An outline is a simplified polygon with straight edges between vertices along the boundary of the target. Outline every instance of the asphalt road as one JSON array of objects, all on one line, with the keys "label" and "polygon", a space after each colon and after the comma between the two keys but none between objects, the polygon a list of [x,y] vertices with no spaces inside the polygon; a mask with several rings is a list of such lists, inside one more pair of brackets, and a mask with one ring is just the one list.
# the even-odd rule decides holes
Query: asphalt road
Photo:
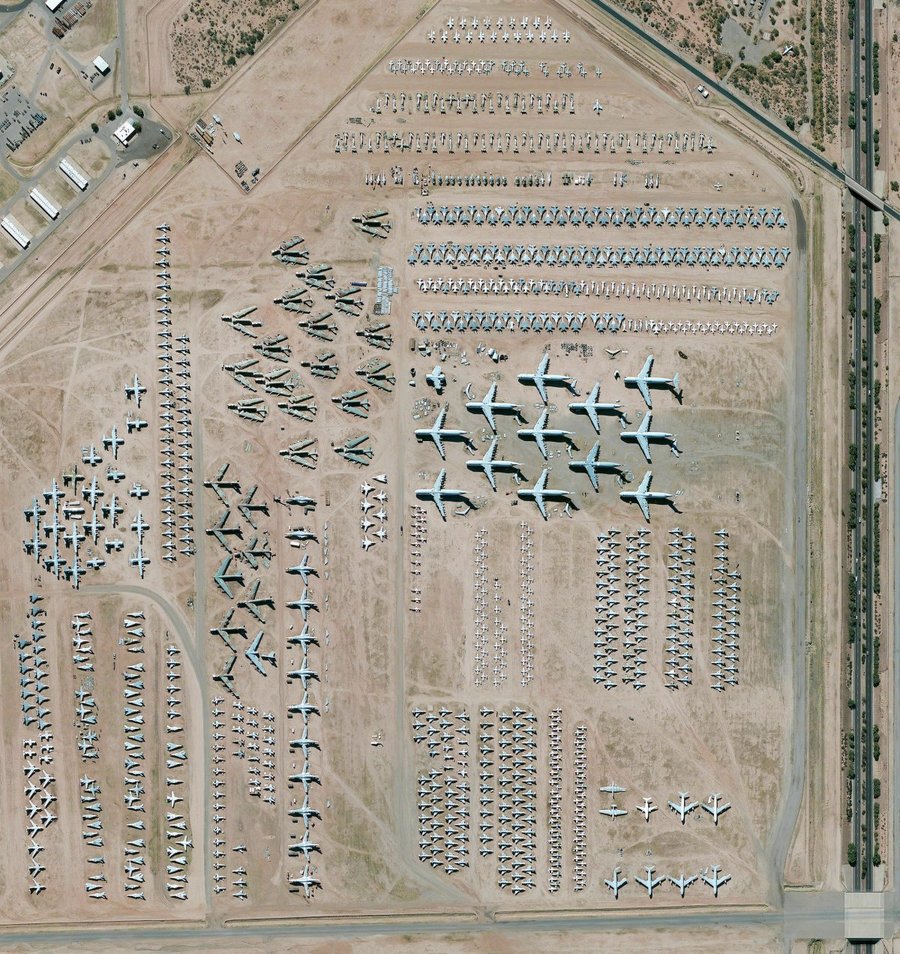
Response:
[{"label": "asphalt road", "polygon": [[[817,167],[822,172],[843,185],[847,183],[848,175],[839,168],[835,168],[823,154],[801,142],[787,128],[752,105],[745,98],[699,68],[697,64],[670,47],[657,36],[623,14],[604,0],[589,0],[596,6],[618,23],[657,51],[678,64],[711,91],[716,93],[738,108]],[[900,211],[885,203],[884,208],[885,213],[900,222]]]}]

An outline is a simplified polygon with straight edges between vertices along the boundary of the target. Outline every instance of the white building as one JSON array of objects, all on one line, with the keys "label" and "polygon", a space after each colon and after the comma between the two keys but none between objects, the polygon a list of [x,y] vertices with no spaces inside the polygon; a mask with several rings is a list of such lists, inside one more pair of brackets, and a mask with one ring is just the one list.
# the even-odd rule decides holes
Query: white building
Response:
[{"label": "white building", "polygon": [[85,191],[89,184],[89,181],[81,169],[67,156],[59,162],[59,168],[64,174],[80,191]]},{"label": "white building", "polygon": [[30,197],[35,203],[50,219],[55,220],[59,214],[59,208],[42,192],[35,187],[30,193]]},{"label": "white building", "polygon": [[104,58],[98,55],[93,61],[93,64],[96,70],[102,75],[107,75],[110,71],[110,66]]},{"label": "white building", "polygon": [[122,145],[127,147],[130,140],[135,134],[136,130],[134,125],[131,120],[125,120],[115,131],[113,135]]},{"label": "white building", "polygon": [[32,237],[12,215],[8,215],[0,221],[0,226],[16,243],[22,250],[27,249],[31,242]]},{"label": "white building", "polygon": [[66,0],[45,0],[46,5],[50,12],[55,13],[63,4]]}]

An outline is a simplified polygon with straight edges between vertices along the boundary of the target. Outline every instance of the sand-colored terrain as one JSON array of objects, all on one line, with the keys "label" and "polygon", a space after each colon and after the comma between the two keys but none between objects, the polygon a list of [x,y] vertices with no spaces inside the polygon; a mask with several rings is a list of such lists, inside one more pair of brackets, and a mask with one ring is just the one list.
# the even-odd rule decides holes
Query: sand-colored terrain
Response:
[{"label": "sand-colored terrain", "polygon": [[[540,911],[697,915],[682,931],[660,923],[666,950],[776,950],[779,927],[763,920],[714,941],[716,918],[777,905],[782,882],[833,881],[836,845],[818,843],[814,820],[842,810],[828,774],[804,777],[810,751],[833,759],[834,708],[820,699],[824,646],[805,643],[806,537],[837,560],[831,444],[809,449],[816,481],[807,481],[805,428],[824,412],[806,405],[808,361],[836,368],[839,344],[807,338],[808,272],[839,212],[834,193],[797,194],[795,174],[690,103],[682,88],[629,61],[555,5],[397,3],[382,15],[343,3],[312,4],[204,107],[222,119],[211,155],[185,137],[63,252],[51,281],[32,272],[0,341],[0,466],[5,474],[0,571],[9,584],[0,612],[7,634],[29,632],[31,605],[41,606],[52,641],[47,677],[58,817],[36,834],[43,870],[30,875],[21,745],[40,728],[22,725],[16,644],[0,649],[9,716],[3,729],[9,857],[0,886],[4,922],[127,921],[226,921],[319,915],[515,917]],[[426,224],[419,209],[579,208],[780,210],[784,224]],[[679,377],[681,401],[663,386],[652,391],[652,429],[674,434],[680,454],[653,442],[649,463],[611,415],[598,428],[568,408],[594,385],[637,426],[649,408],[626,381],[653,354],[655,375]],[[429,263],[416,249],[441,245],[622,248],[632,261],[593,266]],[[496,491],[466,462],[484,456],[495,436],[484,417],[465,409],[494,383],[528,423],[497,414],[498,456],[516,461],[522,480],[498,471]],[[547,458],[515,431],[535,423],[545,407],[535,388],[518,380],[546,355],[579,394],[549,387],[549,425],[570,431],[571,444],[549,441]],[[71,621],[91,611],[99,759],[85,756],[76,690],[85,686]],[[433,329],[433,315],[513,311],[565,319],[569,331]],[[67,534],[82,528],[80,589],[50,572],[54,477],[71,509],[57,508]],[[657,247],[785,254],[784,266],[633,262]],[[133,742],[124,666],[143,665],[143,776],[122,776]],[[431,928],[416,950],[520,950],[520,929],[458,939]],[[617,935],[540,935],[540,945],[647,950],[648,936],[616,923]],[[78,778],[87,772],[102,788],[102,848],[86,847]],[[618,495],[635,489],[648,469],[678,510],[652,505],[649,523]],[[518,494],[544,471],[572,502],[549,501],[547,519]],[[472,444],[448,438],[444,456],[413,431],[430,427],[441,407]],[[622,475],[599,474],[598,491],[572,467],[597,442]],[[172,64],[128,35],[136,73],[150,84]],[[441,469],[463,499],[447,501],[446,520],[415,491],[432,486]],[[542,19],[481,43],[473,18],[519,18]],[[576,292],[513,294],[508,283],[531,280],[587,282]],[[810,584],[834,613],[833,566],[825,562]],[[375,312],[381,266],[394,270],[390,315]],[[351,218],[382,209],[388,237],[364,235]],[[696,876],[682,898],[672,882],[641,888],[646,865],[659,876]],[[41,564],[23,550],[35,529],[22,514],[37,497]],[[290,265],[272,253],[294,235],[309,258]],[[165,689],[170,654],[180,660],[181,703]],[[125,619],[143,613],[143,652],[133,651]],[[236,162],[262,171],[246,194],[233,177]],[[363,389],[364,418],[340,409],[341,396]],[[147,859],[144,881],[125,877],[133,847]],[[136,11],[138,25],[172,13],[166,2]],[[597,616],[606,613],[617,641],[598,647]],[[304,750],[308,753],[310,817],[302,824]],[[105,898],[89,901],[88,879],[101,866]],[[681,794],[698,803],[683,820],[667,805]],[[730,806],[715,823],[703,806],[714,793]],[[421,66],[446,57],[463,65],[453,76]],[[361,952],[389,941],[360,937],[339,942]],[[617,868],[628,881],[616,900],[605,883]],[[425,379],[439,363],[447,382],[439,395]],[[811,377],[810,395],[830,397],[828,377]],[[137,374],[145,389],[139,408],[125,390]],[[295,604],[306,590],[313,643]],[[59,533],[59,555],[72,569],[75,548]],[[715,898],[702,875],[729,874]],[[499,281],[464,295],[454,281]],[[188,759],[171,768],[171,741],[182,743]],[[291,312],[274,300],[293,295],[308,303]],[[729,629],[727,667],[714,636]],[[314,510],[286,502],[294,494],[315,498]],[[72,155],[90,171],[90,143]],[[97,507],[88,496],[93,476],[103,491]],[[637,810],[647,796],[658,809],[645,819]],[[288,883],[305,873],[311,897]],[[63,486],[74,464],[86,480]],[[113,458],[112,426],[125,441]],[[827,291],[814,304],[837,309]]]}]

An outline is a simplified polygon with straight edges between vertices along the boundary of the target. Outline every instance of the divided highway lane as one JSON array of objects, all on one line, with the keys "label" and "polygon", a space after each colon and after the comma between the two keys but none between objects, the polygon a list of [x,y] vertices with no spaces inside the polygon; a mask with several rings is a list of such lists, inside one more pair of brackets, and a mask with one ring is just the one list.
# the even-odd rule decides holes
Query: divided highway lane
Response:
[{"label": "divided highway lane", "polygon": [[[820,152],[804,144],[788,131],[786,127],[757,109],[747,101],[742,94],[736,92],[703,71],[696,64],[673,49],[655,35],[633,21],[605,0],[589,0],[596,6],[618,23],[657,51],[675,62],[710,89],[731,103],[812,163],[820,170],[843,185],[852,180],[860,181],[837,168]],[[900,222],[900,210],[884,202],[884,213]]]}]

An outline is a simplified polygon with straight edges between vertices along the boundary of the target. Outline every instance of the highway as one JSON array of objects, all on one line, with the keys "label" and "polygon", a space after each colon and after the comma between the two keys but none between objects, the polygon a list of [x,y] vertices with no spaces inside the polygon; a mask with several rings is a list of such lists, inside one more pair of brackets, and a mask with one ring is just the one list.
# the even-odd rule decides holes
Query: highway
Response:
[{"label": "highway", "polygon": [[[873,706],[874,614],[874,580],[873,545],[877,506],[873,491],[875,464],[874,419],[875,339],[873,319],[873,211],[869,205],[855,198],[852,214],[856,250],[849,253],[857,261],[853,299],[855,314],[852,319],[854,379],[854,408],[851,415],[852,439],[857,449],[857,461],[850,478],[856,502],[856,517],[851,528],[852,548],[850,575],[856,599],[855,613],[850,608],[856,632],[853,645],[852,692],[855,706],[852,711],[854,779],[851,790],[851,842],[856,846],[857,862],[853,871],[853,890],[872,891],[874,886],[872,858],[876,847],[873,819]],[[853,177],[865,187],[870,188],[874,171],[871,115],[872,111],[872,0],[858,0],[853,40],[853,86],[855,126],[853,132]]]},{"label": "highway", "polygon": [[[832,179],[845,186],[850,179],[856,182],[861,182],[855,170],[852,176],[831,163],[823,154],[802,142],[781,123],[755,107],[740,94],[706,73],[697,64],[669,46],[654,34],[632,20],[605,0],[590,0],[590,2],[631,33],[636,35],[645,43],[679,65],[710,90],[715,92],[789,146],[794,151],[800,154]],[[900,211],[886,202],[883,207],[885,214],[900,222]],[[865,183],[861,183],[866,189],[871,187]]]}]

